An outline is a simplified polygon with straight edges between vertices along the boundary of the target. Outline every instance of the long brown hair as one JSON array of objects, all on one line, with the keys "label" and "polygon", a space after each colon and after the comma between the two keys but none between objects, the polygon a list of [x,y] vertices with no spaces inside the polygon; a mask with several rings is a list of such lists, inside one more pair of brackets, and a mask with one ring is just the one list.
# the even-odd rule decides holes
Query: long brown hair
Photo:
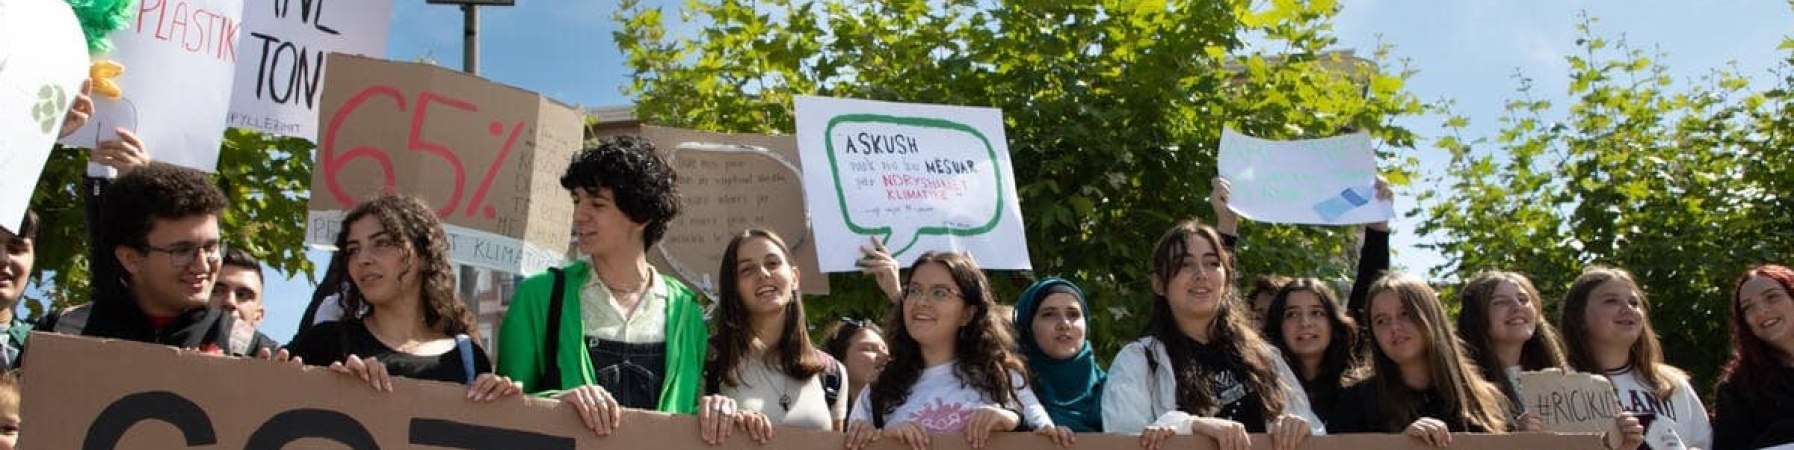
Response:
[{"label": "long brown hair", "polygon": [[[1013,341],[1006,328],[998,323],[992,312],[994,298],[987,279],[969,255],[955,252],[928,252],[919,257],[903,279],[913,279],[914,272],[926,263],[943,265],[951,275],[966,304],[973,312],[972,320],[958,331],[955,340],[955,373],[961,382],[994,400],[1006,403],[1019,400],[1015,391],[1023,386],[1011,385],[1010,371],[1027,374],[1025,365],[1013,352]],[[901,302],[893,305],[893,311],[885,328],[889,331],[890,360],[870,388],[871,411],[880,416],[889,414],[909,399],[911,388],[919,380],[924,364],[919,344],[904,325],[906,319]]]},{"label": "long brown hair", "polygon": [[1758,276],[1769,278],[1790,294],[1794,294],[1794,270],[1782,265],[1767,264],[1750,268],[1741,275],[1734,285],[1729,318],[1734,351],[1720,378],[1720,384],[1735,383],[1749,392],[1764,392],[1775,379],[1774,374],[1786,364],[1786,359],[1794,356],[1787,354],[1761,339],[1752,332],[1742,306],[1742,289],[1744,284]]},{"label": "long brown hair", "polygon": [[[761,229],[748,229],[737,234],[728,244],[723,254],[718,273],[719,286],[716,312],[712,318],[716,331],[710,338],[711,353],[705,369],[707,387],[741,386],[741,363],[749,354],[748,344],[754,337],[749,313],[739,292],[738,251],[750,239],[763,239],[774,245],[783,256],[785,265],[797,264],[787,244],[772,231]],[[765,355],[767,364],[780,368],[786,375],[799,380],[806,380],[826,370],[825,363],[810,341],[801,295],[793,285],[792,298],[783,310],[784,320],[778,347]]]},{"label": "long brown hair", "polygon": [[1211,324],[1211,341],[1221,345],[1224,356],[1232,365],[1245,368],[1242,381],[1259,400],[1264,418],[1274,418],[1282,413],[1287,400],[1275,370],[1276,361],[1267,350],[1269,346],[1255,329],[1254,322],[1241,309],[1247,305],[1239,300],[1234,284],[1236,276],[1232,254],[1223,246],[1219,233],[1211,227],[1185,220],[1164,233],[1153,250],[1152,268],[1155,291],[1152,310],[1142,334],[1153,338],[1166,348],[1177,385],[1177,403],[1179,410],[1200,415],[1213,415],[1218,406],[1215,401],[1217,394],[1209,382],[1212,368],[1196,363],[1194,355],[1199,344],[1179,328],[1167,296],[1158,293],[1183,269],[1183,259],[1191,257],[1187,242],[1192,236],[1206,240],[1220,257],[1224,273],[1224,291],[1218,302],[1216,316]]},{"label": "long brown hair", "polygon": [[1588,303],[1595,290],[1601,285],[1611,281],[1624,281],[1637,294],[1644,317],[1640,336],[1628,350],[1628,363],[1652,389],[1659,398],[1669,399],[1677,385],[1675,377],[1683,376],[1680,371],[1665,364],[1660,344],[1650,320],[1648,299],[1631,274],[1623,269],[1596,265],[1589,267],[1574,280],[1566,296],[1561,321],[1569,365],[1578,371],[1602,373],[1614,368],[1600,367],[1591,348],[1586,313]]},{"label": "long brown hair", "polygon": [[[1503,283],[1512,283],[1527,297],[1535,315],[1536,329],[1531,338],[1523,343],[1519,363],[1521,370],[1562,369],[1567,367],[1561,340],[1555,327],[1551,325],[1544,315],[1542,301],[1537,290],[1527,277],[1514,272],[1490,271],[1477,275],[1460,290],[1460,311],[1457,320],[1457,331],[1465,345],[1465,354],[1480,367],[1483,379],[1495,385],[1511,400],[1519,401],[1518,390],[1504,373],[1505,369],[1494,349],[1489,323],[1491,303],[1496,292]],[[1509,405],[1516,410],[1518,405]]]},{"label": "long brown hair", "polygon": [[[1479,371],[1462,350],[1463,345],[1454,333],[1435,291],[1422,280],[1402,273],[1390,273],[1376,280],[1368,290],[1367,317],[1375,318],[1370,313],[1378,295],[1387,292],[1396,296],[1410,314],[1428,348],[1426,355],[1432,387],[1448,410],[1457,413],[1465,424],[1479,426],[1488,432],[1499,433],[1507,430],[1506,411],[1508,407],[1505,398],[1496,387],[1476,375]],[[1399,367],[1377,343],[1370,346],[1375,374],[1369,381],[1378,392],[1377,403],[1388,430],[1399,430],[1418,419],[1414,414],[1422,400],[1403,384]]]},{"label": "long brown hair", "polygon": [[1354,320],[1346,315],[1338,303],[1336,295],[1323,281],[1315,278],[1298,278],[1289,281],[1276,291],[1265,318],[1265,339],[1280,349],[1284,360],[1294,370],[1300,370],[1301,362],[1288,345],[1282,329],[1290,295],[1299,292],[1309,292],[1318,297],[1330,328],[1329,345],[1323,352],[1318,372],[1313,379],[1301,378],[1304,389],[1309,396],[1331,398],[1342,388],[1361,378],[1364,370],[1363,356],[1361,352],[1359,326]]},{"label": "long brown hair", "polygon": [[[347,247],[350,225],[366,217],[374,218],[387,233],[400,240],[416,277],[422,277],[423,320],[426,326],[445,335],[469,334],[476,342],[480,339],[471,313],[456,293],[454,274],[448,260],[449,241],[435,213],[420,199],[410,196],[388,194],[358,205],[344,217],[336,242],[337,249]],[[354,282],[344,282],[338,298],[345,319],[360,321],[374,313]],[[348,280],[347,271],[351,258],[333,258],[330,272],[338,272],[338,279]]]}]

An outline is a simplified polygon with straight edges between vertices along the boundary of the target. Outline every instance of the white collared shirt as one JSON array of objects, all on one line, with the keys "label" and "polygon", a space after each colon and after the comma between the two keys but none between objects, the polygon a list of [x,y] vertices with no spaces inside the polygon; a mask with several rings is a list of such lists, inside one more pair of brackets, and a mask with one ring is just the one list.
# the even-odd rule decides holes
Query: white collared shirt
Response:
[{"label": "white collared shirt", "polygon": [[626,316],[622,312],[623,308],[619,305],[610,290],[596,273],[597,264],[590,264],[592,271],[580,292],[582,319],[586,336],[604,340],[631,343],[657,343],[665,341],[666,309],[668,293],[665,283],[661,282],[657,271],[650,265],[648,271],[648,285],[639,302],[632,313]]}]

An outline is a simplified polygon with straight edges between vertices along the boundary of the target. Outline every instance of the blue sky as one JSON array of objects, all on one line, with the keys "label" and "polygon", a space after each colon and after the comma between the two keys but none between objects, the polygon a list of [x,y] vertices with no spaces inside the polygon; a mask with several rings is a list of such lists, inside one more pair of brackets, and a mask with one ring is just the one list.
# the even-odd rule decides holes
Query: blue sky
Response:
[{"label": "blue sky", "polygon": [[[1776,47],[1794,22],[1794,12],[1783,2],[1759,1],[1694,2],[1658,0],[1604,1],[1352,0],[1333,23],[1341,45],[1366,55],[1381,42],[1393,44],[1395,57],[1406,58],[1419,73],[1410,80],[1409,88],[1423,100],[1454,99],[1457,112],[1472,119],[1466,137],[1491,136],[1498,128],[1504,102],[1513,96],[1516,70],[1533,79],[1538,97],[1558,100],[1561,112],[1568,83],[1565,55],[1578,51],[1575,43],[1579,10],[1599,18],[1597,33],[1612,40],[1622,36],[1636,47],[1660,49],[1677,80],[1689,80],[1732,62],[1762,87],[1773,81],[1769,72],[1783,57]],[[629,75],[612,40],[614,2],[594,0],[517,0],[517,6],[483,9],[481,27],[481,74],[495,81],[529,89],[578,106],[628,105],[621,91]],[[426,58],[447,67],[461,67],[462,16],[459,8],[410,0],[396,0],[387,58],[399,60]],[[313,286],[299,280],[272,280],[268,294],[269,313],[262,329],[282,342],[290,337]],[[1395,264],[1418,272],[1444,262],[1439,256],[1418,248],[1412,219],[1395,222]],[[1429,138],[1439,135],[1440,117],[1409,118],[1403,124]],[[1424,141],[1420,146],[1423,167],[1437,171],[1446,158]],[[1398,208],[1411,209],[1416,187],[1399,190]],[[676,8],[682,1],[646,0],[642,3]],[[320,264],[324,255],[312,252]]]}]

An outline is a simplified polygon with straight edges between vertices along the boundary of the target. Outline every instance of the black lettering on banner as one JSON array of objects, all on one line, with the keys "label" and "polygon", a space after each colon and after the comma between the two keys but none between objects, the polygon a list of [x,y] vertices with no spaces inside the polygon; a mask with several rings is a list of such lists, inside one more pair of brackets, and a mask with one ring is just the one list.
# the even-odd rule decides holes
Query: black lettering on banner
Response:
[{"label": "black lettering on banner", "polygon": [[83,450],[115,450],[126,432],[140,422],[153,420],[168,423],[180,431],[188,447],[213,445],[217,443],[216,432],[206,412],[193,402],[177,394],[166,391],[154,391],[133,394],[120,398],[109,405],[98,415],[90,426],[82,446]]},{"label": "black lettering on banner", "polygon": [[525,431],[493,427],[436,419],[412,418],[408,434],[410,444],[477,450],[571,450],[576,448],[576,440],[572,438]]},{"label": "black lettering on banner", "polygon": [[319,409],[293,409],[276,415],[265,422],[250,436],[244,450],[282,450],[288,443],[307,438],[315,438],[328,440],[344,445],[353,450],[378,450],[379,446],[373,436],[355,419],[343,413]]}]

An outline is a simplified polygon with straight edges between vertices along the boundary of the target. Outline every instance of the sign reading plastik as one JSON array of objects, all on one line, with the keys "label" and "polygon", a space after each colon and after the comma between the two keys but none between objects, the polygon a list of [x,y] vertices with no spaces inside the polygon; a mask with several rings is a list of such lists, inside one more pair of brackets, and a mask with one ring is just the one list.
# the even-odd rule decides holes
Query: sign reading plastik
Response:
[{"label": "sign reading plastik", "polygon": [[[98,142],[118,139],[115,128],[133,130],[157,160],[212,172],[216,163],[226,124],[244,2],[240,0],[140,0],[135,2],[136,16],[128,25],[110,34],[114,49],[102,58],[118,61],[125,69],[115,80],[122,89],[122,97],[115,99],[95,94],[95,114],[84,127],[64,139],[65,144],[92,149]],[[112,170],[96,164],[89,164],[90,175],[109,175]]]},{"label": "sign reading plastik", "polygon": [[307,243],[332,246],[345,212],[357,204],[385,192],[418,196],[435,208],[452,240],[451,257],[454,262],[516,273],[534,273],[560,263],[569,244],[572,206],[557,181],[583,137],[582,117],[577,111],[533,93],[425,64],[393,62],[333,53],[320,113],[321,131],[310,200]]},{"label": "sign reading plastik", "polygon": [[771,229],[786,241],[801,272],[801,289],[805,294],[821,295],[828,294],[828,280],[818,268],[815,242],[803,211],[804,199],[795,138],[788,136],[714,133],[644,125],[640,134],[651,140],[676,169],[683,210],[669,225],[666,235],[649,254],[658,267],[668,268],[688,285],[699,289],[716,299],[717,276],[734,276],[734,270],[720,271],[723,251],[735,235],[749,228]]},{"label": "sign reading plastik", "polygon": [[[20,438],[20,448],[108,450],[117,449],[210,449],[279,450],[288,448],[542,450],[598,449],[739,450],[774,448],[792,450],[842,450],[845,441],[842,433],[779,427],[767,445],[754,444],[740,431],[718,446],[702,443],[696,417],[625,410],[618,430],[600,438],[584,427],[573,407],[548,399],[516,397],[489,402],[468,401],[462,385],[395,378],[392,392],[375,392],[359,379],[316,367],[303,368],[267,361],[222,358],[147,344],[33,333],[25,367],[22,422],[32,425]],[[1453,450],[1584,450],[1601,448],[1598,435],[1494,435],[1456,434]],[[1303,448],[1357,450],[1424,448],[1414,438],[1394,433],[1312,437]],[[1045,437],[1031,433],[992,433],[987,450],[1056,449]],[[1069,450],[1137,448],[1138,436],[1081,434]],[[1215,440],[1198,436],[1174,436],[1164,443],[1165,449],[1216,450]],[[933,450],[969,450],[964,435],[942,435],[932,438]],[[868,450],[902,450],[910,448],[896,439],[882,439]],[[1265,434],[1250,436],[1255,449],[1270,449]]]},{"label": "sign reading plastik", "polygon": [[0,0],[0,229],[18,232],[42,171],[64,122],[64,118],[78,94],[78,87],[87,74],[86,44],[78,22],[67,4],[59,0]]},{"label": "sign reading plastik", "polygon": [[327,53],[334,52],[376,56],[384,55],[392,8],[392,0],[326,1],[250,0],[245,2],[244,20],[236,65],[228,124],[232,126],[313,140],[317,137],[318,103],[322,96]]},{"label": "sign reading plastik", "polygon": [[830,272],[854,271],[867,235],[878,238],[897,260],[906,264],[927,250],[970,251],[985,269],[1031,270],[1000,109],[896,103],[800,96],[796,100],[798,144],[803,160],[806,201],[817,239],[822,270]]},{"label": "sign reading plastik", "polygon": [[1342,225],[1385,221],[1395,216],[1392,202],[1376,198],[1375,182],[1377,177],[1376,158],[1367,133],[1359,133],[1322,139],[1295,141],[1274,141],[1250,137],[1225,129],[1220,142],[1218,165],[1219,174],[1231,183],[1230,206],[1243,217],[1263,222]]},{"label": "sign reading plastik", "polygon": [[1605,432],[1615,427],[1613,417],[1621,411],[1613,386],[1606,378],[1594,374],[1553,370],[1521,372],[1519,390],[1527,411],[1537,414],[1543,423],[1545,431],[1564,432]]}]

